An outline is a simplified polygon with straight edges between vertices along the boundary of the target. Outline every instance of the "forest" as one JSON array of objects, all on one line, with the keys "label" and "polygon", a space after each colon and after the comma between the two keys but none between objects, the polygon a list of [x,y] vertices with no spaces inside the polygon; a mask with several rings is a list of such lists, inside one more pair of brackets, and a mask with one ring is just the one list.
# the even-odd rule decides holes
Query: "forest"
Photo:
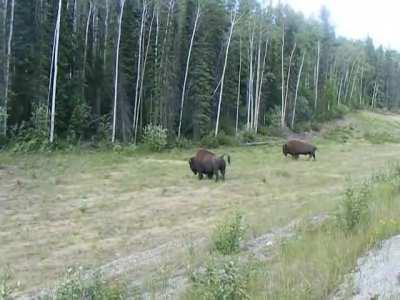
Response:
[{"label": "forest", "polygon": [[300,129],[302,124],[334,118],[349,110],[382,108],[390,110],[398,108],[400,103],[400,52],[375,46],[372,39],[352,40],[336,36],[327,8],[322,7],[318,17],[307,18],[286,5],[261,4],[255,0],[39,0],[30,1],[1,0],[0,5],[0,64],[0,127],[3,141],[36,139],[41,143],[90,141],[97,142],[140,143],[146,129],[156,128],[167,134],[170,141],[185,139],[198,141],[205,137],[221,134],[234,135],[241,132],[266,133],[273,127]]}]

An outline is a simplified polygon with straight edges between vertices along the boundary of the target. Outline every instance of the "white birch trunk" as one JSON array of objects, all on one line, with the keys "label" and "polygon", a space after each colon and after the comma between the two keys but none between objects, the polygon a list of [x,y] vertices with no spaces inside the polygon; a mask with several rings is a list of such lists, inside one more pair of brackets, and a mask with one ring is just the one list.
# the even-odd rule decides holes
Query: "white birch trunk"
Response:
[{"label": "white birch trunk", "polygon": [[294,54],[295,50],[296,50],[297,44],[295,43],[291,52],[289,59],[288,72],[287,71],[286,86],[285,96],[284,105],[284,120],[286,120],[287,109],[288,101],[289,87],[291,71],[291,67]]},{"label": "white birch trunk", "polygon": [[362,104],[363,92],[363,83],[364,71],[364,67],[362,67],[361,70],[360,88],[360,95],[359,102],[360,108]]},{"label": "white birch trunk", "polygon": [[261,69],[261,73],[260,84],[257,102],[256,119],[255,127],[255,131],[256,133],[258,132],[259,114],[261,102],[262,89],[264,78],[264,73],[266,61],[266,59],[268,48],[268,38],[265,45],[265,50],[263,58],[263,61]]},{"label": "white birch trunk", "polygon": [[228,41],[225,53],[225,57],[222,75],[221,78],[221,83],[219,99],[218,106],[217,117],[215,129],[215,136],[217,136],[218,135],[219,125],[220,114],[222,101],[224,82],[224,80],[227,63],[230,45],[233,32],[236,21],[236,10],[234,7],[235,11],[231,13],[231,24],[229,34]]},{"label": "white birch trunk", "polygon": [[257,59],[256,78],[255,97],[254,106],[254,115],[253,119],[252,128],[256,129],[258,104],[258,98],[260,86],[260,82],[261,62],[261,31],[260,29],[259,37],[257,55]]},{"label": "white birch trunk", "polygon": [[[55,47],[54,54],[54,64],[53,62],[54,71],[52,81],[52,100],[50,120],[50,143],[53,143],[54,139],[55,118],[56,98],[57,79],[58,65],[59,44],[60,26],[61,20],[61,16],[62,0],[59,0],[59,3],[57,17],[55,32],[55,40],[54,38],[55,44],[52,46]],[[51,78],[51,73],[50,76]]]},{"label": "white birch trunk", "polygon": [[[4,105],[3,109],[4,111],[3,130],[3,134],[6,135],[7,134],[8,110],[8,98],[10,70],[11,50],[14,26],[14,16],[15,0],[11,0],[11,10],[9,26],[9,33],[7,38],[6,61],[5,65],[4,94]],[[7,1],[5,7],[7,11]]]},{"label": "white birch trunk", "polygon": [[136,117],[135,132],[135,144],[136,142],[139,119],[139,113],[141,110],[142,99],[143,93],[143,85],[145,74],[147,60],[150,43],[153,24],[154,20],[155,12],[153,9],[153,13],[151,21],[149,28],[149,32],[147,42],[144,58],[142,74],[141,75],[141,79],[139,95],[138,106],[138,112]]},{"label": "white birch trunk", "polygon": [[85,84],[84,83],[86,76],[86,69],[87,55],[87,51],[88,35],[90,22],[93,8],[93,4],[91,0],[89,3],[89,9],[87,18],[86,23],[85,32],[84,51],[83,63],[82,70],[82,94],[84,89]]},{"label": "white birch trunk", "polygon": [[318,110],[317,109],[318,95],[319,77],[319,72],[320,54],[320,42],[318,39],[317,46],[317,55],[316,70],[315,87],[315,94],[314,107],[314,111]]},{"label": "white birch trunk", "polygon": [[115,64],[115,68],[114,89],[114,97],[113,112],[113,116],[112,137],[112,143],[116,142],[115,141],[116,129],[116,122],[117,104],[118,84],[119,62],[119,54],[121,35],[121,31],[122,19],[124,10],[125,0],[120,0],[120,13],[118,19],[118,29],[117,46]]},{"label": "white birch trunk", "polygon": [[359,71],[359,66],[358,64],[353,78],[353,81],[350,94],[350,101],[352,101],[353,94],[354,92],[355,84],[357,80],[357,76]]},{"label": "white birch trunk", "polygon": [[241,84],[241,75],[242,53],[241,44],[241,40],[240,38],[239,45],[239,69],[238,80],[237,95],[236,112],[236,116],[235,131],[236,135],[238,134],[239,116],[239,106],[240,102]]},{"label": "white birch trunk", "polygon": [[[139,89],[139,85],[141,77],[141,69],[142,59],[143,45],[142,47],[143,41],[143,35],[145,19],[147,9],[146,5],[146,0],[143,0],[143,6],[141,20],[140,32],[139,41],[138,56],[137,67],[137,71],[136,86],[135,90],[134,107],[133,114],[132,129],[133,133],[137,132],[136,131],[136,116],[138,113],[138,103]],[[134,134],[134,143],[136,143],[136,135]]]},{"label": "white birch trunk", "polygon": [[250,62],[249,70],[248,91],[248,98],[247,105],[248,103],[247,123],[247,127],[246,125],[247,130],[249,130],[253,127],[251,127],[253,116],[253,65],[253,55],[254,35],[254,29],[253,27],[250,40],[249,57],[249,64]]},{"label": "white birch trunk", "polygon": [[340,82],[339,87],[337,99],[337,104],[340,105],[341,94],[342,92],[343,81],[343,77],[342,76]]},{"label": "white birch trunk", "polygon": [[284,65],[284,55],[285,35],[285,29],[283,25],[282,32],[282,36],[281,55],[281,127],[284,128],[285,126],[285,84]]},{"label": "white birch trunk", "polygon": [[295,118],[298,93],[301,77],[303,67],[304,63],[305,53],[303,53],[302,59],[298,75],[296,87],[294,102],[293,112],[292,114],[291,127],[293,130],[294,126]]},{"label": "white birch trunk", "polygon": [[187,57],[185,73],[183,85],[182,90],[181,100],[180,113],[179,123],[178,134],[178,138],[179,140],[181,135],[181,131],[183,112],[184,104],[186,88],[186,84],[188,75],[190,61],[192,48],[194,40],[198,22],[199,17],[200,13],[200,7],[198,3],[198,5],[195,20],[191,38],[190,43],[189,49]]}]

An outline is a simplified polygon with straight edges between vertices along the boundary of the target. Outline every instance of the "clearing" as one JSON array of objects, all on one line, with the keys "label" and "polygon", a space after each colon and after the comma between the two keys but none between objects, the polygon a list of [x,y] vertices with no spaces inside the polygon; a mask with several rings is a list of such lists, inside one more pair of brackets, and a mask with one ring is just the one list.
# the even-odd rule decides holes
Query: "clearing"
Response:
[{"label": "clearing", "polygon": [[156,154],[136,152],[94,152],[35,154],[0,153],[0,266],[9,265],[20,285],[16,296],[51,286],[61,277],[67,266],[74,265],[96,268],[108,264],[110,276],[125,276],[131,280],[150,282],[155,278],[173,273],[185,264],[187,249],[194,243],[206,244],[212,228],[227,213],[240,209],[245,215],[250,228],[248,238],[254,238],[272,229],[289,224],[292,220],[334,211],[348,176],[357,180],[399,158],[400,146],[400,116],[361,112],[348,116],[345,121],[326,125],[321,136],[314,137],[313,141],[318,147],[316,163],[303,157],[297,161],[283,157],[280,144],[251,147],[219,148],[214,152],[231,154],[232,164],[227,170],[226,181],[217,183],[209,180],[199,181],[189,170],[187,161],[197,149],[177,150]]}]

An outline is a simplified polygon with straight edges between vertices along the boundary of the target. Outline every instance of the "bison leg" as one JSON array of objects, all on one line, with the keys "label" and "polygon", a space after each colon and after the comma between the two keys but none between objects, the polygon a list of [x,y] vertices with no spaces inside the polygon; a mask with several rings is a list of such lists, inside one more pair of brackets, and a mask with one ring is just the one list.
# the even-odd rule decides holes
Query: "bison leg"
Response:
[{"label": "bison leg", "polygon": [[198,175],[199,180],[202,180],[203,179],[203,175],[200,171]]},{"label": "bison leg", "polygon": [[219,178],[219,174],[218,170],[215,170],[214,173],[216,177],[215,181],[218,182]]},{"label": "bison leg", "polygon": [[207,175],[208,179],[212,179],[213,175],[213,173],[208,173]]},{"label": "bison leg", "polygon": [[312,154],[312,156],[315,162],[316,158],[315,153],[314,151]]},{"label": "bison leg", "polygon": [[221,172],[222,180],[225,181],[225,169],[221,169],[220,172]]},{"label": "bison leg", "polygon": [[292,157],[293,159],[298,160],[299,156],[299,154],[294,154]]}]

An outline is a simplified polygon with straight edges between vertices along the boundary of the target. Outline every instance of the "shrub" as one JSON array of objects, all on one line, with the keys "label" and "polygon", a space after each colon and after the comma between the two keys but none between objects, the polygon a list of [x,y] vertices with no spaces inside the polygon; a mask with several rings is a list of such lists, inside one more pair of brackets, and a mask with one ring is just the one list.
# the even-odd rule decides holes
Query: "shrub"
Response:
[{"label": "shrub", "polygon": [[205,270],[196,272],[191,275],[191,281],[193,285],[194,293],[192,298],[207,299],[216,299],[220,300],[231,299],[249,299],[247,292],[247,288],[250,276],[250,271],[247,266],[238,262],[238,260],[230,257],[223,258],[212,258],[210,262],[206,265]]},{"label": "shrub", "polygon": [[218,139],[213,133],[209,133],[209,134],[205,136],[201,139],[200,144],[202,147],[211,148],[218,148],[219,144]]},{"label": "shrub", "polygon": [[359,227],[359,226],[368,222],[368,218],[370,213],[369,208],[369,198],[370,190],[366,183],[357,188],[349,187],[345,190],[345,194],[339,205],[339,211],[337,215],[338,224],[345,232],[349,232],[353,231]]},{"label": "shrub", "polygon": [[235,213],[234,215],[230,216],[225,220],[218,224],[212,236],[212,250],[213,250],[223,255],[228,255],[239,252],[240,248],[240,243],[244,236],[245,232],[245,228],[243,220],[243,215],[239,213]]},{"label": "shrub", "polygon": [[11,295],[15,288],[11,283],[12,276],[8,268],[5,270],[0,270],[0,300],[12,300]]},{"label": "shrub", "polygon": [[144,143],[150,150],[155,151],[160,151],[164,149],[167,144],[167,129],[163,128],[161,125],[157,125],[149,124],[144,128],[143,141]]},{"label": "shrub", "polygon": [[227,134],[224,131],[220,131],[217,137],[217,139],[218,145],[223,146],[233,146],[237,145],[237,142],[234,137]]},{"label": "shrub", "polygon": [[244,130],[239,133],[239,139],[241,143],[248,143],[255,142],[256,140],[256,135],[254,131],[246,130]]},{"label": "shrub", "polygon": [[174,142],[173,146],[179,149],[189,149],[193,147],[193,146],[192,142],[188,139],[184,137],[178,138],[175,140],[175,144]]},{"label": "shrub", "polygon": [[48,132],[47,111],[47,107],[44,105],[39,105],[34,108],[29,123],[22,123],[20,127],[14,129],[12,133],[13,137],[13,141],[12,150],[17,152],[21,152],[42,151],[47,150],[51,147],[48,142]]},{"label": "shrub", "polygon": [[103,280],[100,276],[96,275],[91,279],[85,280],[81,268],[68,268],[67,273],[63,281],[57,286],[53,295],[47,295],[41,298],[41,300],[69,300],[74,299],[81,300],[79,299],[92,300],[120,300],[125,299],[126,293],[124,286],[117,284],[111,284]]},{"label": "shrub", "polygon": [[90,122],[90,108],[85,101],[81,100],[77,100],[74,108],[72,114],[69,124],[69,130],[68,134],[69,136],[69,140],[72,141],[77,142],[83,137],[84,133],[88,131]]}]

